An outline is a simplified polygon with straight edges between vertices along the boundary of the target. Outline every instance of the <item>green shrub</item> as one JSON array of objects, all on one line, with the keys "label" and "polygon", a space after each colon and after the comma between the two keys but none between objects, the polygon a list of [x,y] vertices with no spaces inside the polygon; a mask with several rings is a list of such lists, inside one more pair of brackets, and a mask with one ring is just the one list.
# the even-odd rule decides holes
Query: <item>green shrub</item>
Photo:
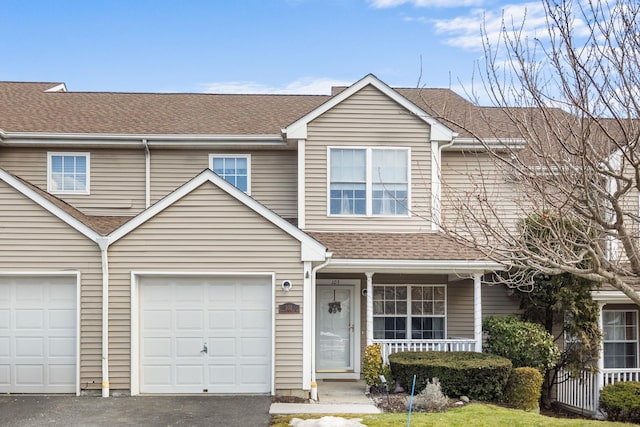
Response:
[{"label": "green shrub", "polygon": [[366,347],[363,363],[363,377],[367,385],[378,387],[381,385],[380,375],[384,375],[389,385],[392,380],[389,365],[383,364],[381,349],[381,344],[373,344]]},{"label": "green shrub", "polygon": [[512,362],[514,367],[532,367],[537,369],[544,375],[548,369],[552,368],[558,359],[560,352],[554,342],[554,338],[540,325],[534,323],[522,321],[512,316],[506,317],[487,317],[483,323],[483,329],[488,333],[484,350],[488,353],[494,354],[508,358]]},{"label": "green shrub", "polygon": [[416,390],[424,390],[431,378],[438,378],[441,384],[442,392],[448,396],[466,396],[474,400],[493,401],[501,401],[512,367],[511,362],[507,359],[499,356],[473,352],[402,352],[389,355],[390,366],[393,376],[407,391],[411,391],[414,373],[416,377]]},{"label": "green shrub", "polygon": [[602,388],[600,395],[600,408],[606,415],[608,420],[619,421],[631,421],[636,422],[640,421],[640,382],[621,382],[609,385]]},{"label": "green shrub", "polygon": [[525,411],[533,411],[539,408],[539,400],[541,396],[541,389],[543,381],[543,376],[537,369],[528,367],[519,367],[512,370],[511,374],[507,383],[505,398],[505,402]]}]

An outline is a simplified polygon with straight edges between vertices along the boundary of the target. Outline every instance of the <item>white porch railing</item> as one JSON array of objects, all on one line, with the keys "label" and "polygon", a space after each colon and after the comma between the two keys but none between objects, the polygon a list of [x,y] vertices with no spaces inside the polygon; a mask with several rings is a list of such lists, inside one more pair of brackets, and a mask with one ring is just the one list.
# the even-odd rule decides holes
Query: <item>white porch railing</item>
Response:
[{"label": "white porch railing", "polygon": [[[579,378],[570,378],[567,372],[562,372],[559,377],[559,381],[557,387],[557,401],[562,404],[572,409],[587,413],[596,414],[598,409],[600,391],[597,373],[593,373],[583,372]],[[604,369],[602,372],[602,386],[619,382],[634,381],[640,381],[640,369]]]},{"label": "white porch railing", "polygon": [[384,363],[388,363],[388,356],[393,353],[408,351],[439,351],[446,352],[475,351],[475,340],[471,339],[454,339],[432,340],[379,340],[373,340],[373,344],[381,344],[382,348],[382,356]]},{"label": "white porch railing", "polygon": [[613,384],[617,382],[640,381],[640,369],[605,369],[603,372],[603,386],[606,385]]},{"label": "white porch railing", "polygon": [[595,414],[598,408],[599,390],[597,386],[597,374],[588,372],[582,372],[579,378],[574,378],[569,376],[568,372],[563,371],[558,374],[558,383],[556,388],[557,392],[556,400],[560,403],[568,407],[572,410],[584,413]]}]

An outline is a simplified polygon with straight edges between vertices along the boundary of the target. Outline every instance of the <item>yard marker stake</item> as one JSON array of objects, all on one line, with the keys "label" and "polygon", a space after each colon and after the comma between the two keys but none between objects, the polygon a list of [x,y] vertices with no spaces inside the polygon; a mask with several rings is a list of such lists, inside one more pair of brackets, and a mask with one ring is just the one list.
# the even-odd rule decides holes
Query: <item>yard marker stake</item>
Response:
[{"label": "yard marker stake", "polygon": [[412,403],[415,390],[416,379],[416,375],[414,373],[413,380],[412,389],[410,397],[410,401],[409,410],[408,414],[407,427],[410,427],[410,423],[412,408]]}]

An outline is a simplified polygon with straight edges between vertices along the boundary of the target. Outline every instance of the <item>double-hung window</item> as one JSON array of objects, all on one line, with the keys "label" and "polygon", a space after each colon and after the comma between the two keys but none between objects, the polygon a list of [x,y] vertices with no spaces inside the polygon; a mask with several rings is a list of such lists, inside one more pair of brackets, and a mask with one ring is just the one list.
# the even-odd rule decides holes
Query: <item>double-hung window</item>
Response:
[{"label": "double-hung window", "polygon": [[239,189],[248,194],[251,192],[251,158],[249,154],[244,155],[238,154],[210,154],[210,166],[213,171],[222,178]]},{"label": "double-hung window", "polygon": [[408,148],[329,148],[329,215],[390,216],[407,216],[409,211],[409,175],[410,153]]},{"label": "double-hung window", "polygon": [[604,353],[604,368],[638,368],[638,311],[605,310],[603,313],[603,331]]},{"label": "double-hung window", "polygon": [[90,190],[90,157],[89,153],[81,153],[67,152],[57,153],[49,152],[47,164],[47,191],[53,194],[83,194],[88,195]]},{"label": "double-hung window", "polygon": [[373,292],[373,305],[374,339],[444,339],[445,335],[446,300],[446,285],[374,285]]}]

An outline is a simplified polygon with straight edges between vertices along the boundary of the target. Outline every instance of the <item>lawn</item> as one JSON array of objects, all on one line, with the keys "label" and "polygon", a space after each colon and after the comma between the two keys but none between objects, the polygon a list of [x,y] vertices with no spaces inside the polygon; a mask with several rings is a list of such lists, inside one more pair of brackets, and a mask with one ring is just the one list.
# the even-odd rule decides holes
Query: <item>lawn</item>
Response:
[{"label": "lawn", "polygon": [[[442,413],[411,413],[411,427],[444,426],[458,426],[462,427],[473,426],[483,427],[504,426],[570,426],[574,427],[581,426],[592,426],[597,427],[635,425],[631,424],[598,421],[594,420],[555,418],[487,404],[470,404],[460,408],[450,409]],[[406,426],[407,420],[407,414],[395,413],[385,413],[372,415],[333,415],[348,418],[362,418],[362,423],[370,427],[397,427]],[[316,414],[314,415],[299,415],[273,416],[271,427],[286,427],[292,418],[319,419],[323,415]]]}]

